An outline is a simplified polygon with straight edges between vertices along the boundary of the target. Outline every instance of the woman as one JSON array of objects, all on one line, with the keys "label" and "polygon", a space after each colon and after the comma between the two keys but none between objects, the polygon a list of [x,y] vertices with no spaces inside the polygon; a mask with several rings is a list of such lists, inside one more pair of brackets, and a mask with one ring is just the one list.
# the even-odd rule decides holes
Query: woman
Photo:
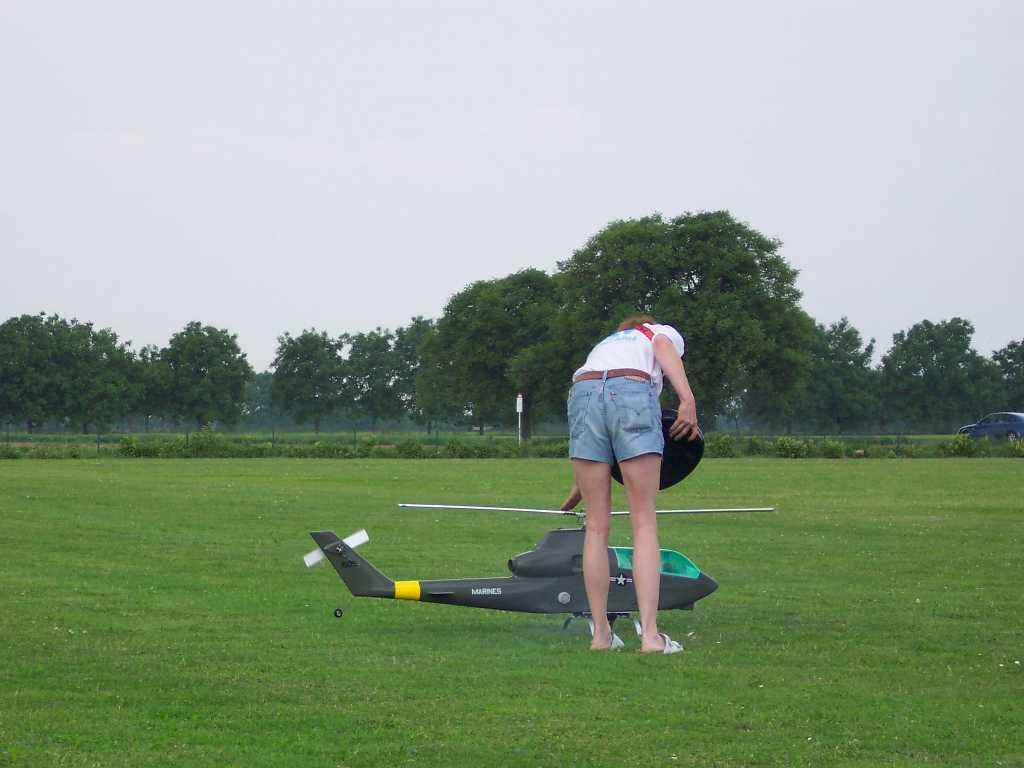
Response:
[{"label": "woman", "polygon": [[622,641],[614,635],[607,619],[609,568],[607,551],[610,525],[611,466],[618,461],[626,491],[633,534],[633,578],[641,624],[641,652],[676,653],[682,646],[658,630],[656,621],[660,587],[660,558],[655,507],[664,444],[659,397],[665,378],[671,383],[679,399],[678,415],[668,431],[672,439],[695,439],[698,433],[695,403],[683,366],[684,341],[677,330],[646,315],[629,317],[620,324],[617,332],[599,342],[574,375],[568,405],[570,452],[576,481],[562,508],[571,509],[582,499],[587,513],[583,555],[584,581],[593,623],[592,650],[622,648]]}]

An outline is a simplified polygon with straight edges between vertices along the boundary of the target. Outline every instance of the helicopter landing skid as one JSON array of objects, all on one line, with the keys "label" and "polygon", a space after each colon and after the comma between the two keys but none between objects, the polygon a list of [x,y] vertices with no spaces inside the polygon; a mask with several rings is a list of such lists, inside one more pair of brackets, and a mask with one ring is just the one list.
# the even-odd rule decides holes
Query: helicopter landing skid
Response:
[{"label": "helicopter landing skid", "polygon": [[[592,636],[593,634],[593,625],[591,619],[592,614],[589,612],[574,612],[564,620],[562,629],[566,630],[574,619],[586,619]],[[629,612],[608,612],[607,617],[610,625],[614,626],[615,621],[620,617],[630,617]],[[639,622],[635,619],[633,619],[635,626],[639,628]]]},{"label": "helicopter landing skid", "polygon": [[[635,630],[638,637],[642,637],[642,627],[640,622],[637,618],[633,617],[627,612],[611,612],[607,614],[609,623],[613,628],[616,618],[623,617],[631,618]],[[568,628],[573,619],[587,619],[588,624],[592,637],[594,630],[593,623],[591,618],[592,614],[589,612],[574,612],[563,621],[563,631]]]}]

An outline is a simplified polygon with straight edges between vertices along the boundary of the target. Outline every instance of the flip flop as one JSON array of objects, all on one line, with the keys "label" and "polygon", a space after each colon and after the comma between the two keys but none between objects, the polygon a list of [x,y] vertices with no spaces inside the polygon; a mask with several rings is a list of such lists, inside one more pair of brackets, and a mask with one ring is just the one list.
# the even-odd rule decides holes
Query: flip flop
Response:
[{"label": "flip flop", "polygon": [[[609,650],[611,651],[624,649],[624,642],[613,632],[609,645],[605,648],[593,648],[590,650]],[[593,620],[588,618],[589,625],[592,637],[594,633],[594,627]]]},{"label": "flip flop", "polygon": [[672,639],[666,633],[659,633],[659,636],[664,640],[664,648],[660,651],[639,651],[642,653],[650,653],[673,654],[683,651],[683,647],[681,643]]},{"label": "flip flop", "polygon": [[624,642],[618,636],[613,633],[611,640],[608,646],[604,648],[590,648],[594,651],[616,651],[624,648]]}]

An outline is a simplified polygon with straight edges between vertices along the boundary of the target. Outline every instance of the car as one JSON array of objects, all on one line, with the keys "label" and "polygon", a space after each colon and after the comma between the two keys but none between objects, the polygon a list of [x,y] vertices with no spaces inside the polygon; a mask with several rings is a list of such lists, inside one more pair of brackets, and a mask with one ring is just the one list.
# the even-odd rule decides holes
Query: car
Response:
[{"label": "car", "polygon": [[957,432],[976,438],[1006,439],[1012,443],[1024,435],[1024,413],[1014,412],[1000,412],[987,415],[976,423],[963,426]]}]

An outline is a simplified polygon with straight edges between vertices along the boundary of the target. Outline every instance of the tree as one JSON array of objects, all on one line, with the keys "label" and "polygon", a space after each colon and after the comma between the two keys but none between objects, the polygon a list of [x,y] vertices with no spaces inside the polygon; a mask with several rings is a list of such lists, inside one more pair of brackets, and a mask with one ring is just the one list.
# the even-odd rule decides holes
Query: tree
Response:
[{"label": "tree", "polygon": [[161,363],[160,350],[156,345],[147,345],[140,349],[133,362],[131,378],[135,395],[132,411],[143,419],[144,429],[148,432],[153,418],[163,418],[169,415],[171,409],[169,405],[170,393],[169,383],[167,379],[168,368]]},{"label": "tree", "polygon": [[840,433],[847,432],[857,426],[864,425],[876,416],[879,407],[878,374],[871,366],[874,349],[874,338],[865,345],[858,330],[845,317],[827,327],[816,324],[812,367],[803,408],[808,420],[817,427]]},{"label": "tree", "polygon": [[882,360],[881,383],[884,410],[888,421],[897,421],[918,429],[937,431],[950,431],[992,408],[992,403],[1002,402],[1005,398],[1001,374],[998,365],[976,353],[970,346],[974,328],[969,321],[955,317],[950,320],[936,323],[926,320],[917,323],[907,331],[894,334],[892,347]]},{"label": "tree", "polygon": [[[766,338],[759,360],[749,372],[749,383],[741,398],[744,414],[749,419],[775,429],[782,428],[788,433],[804,418],[801,409],[811,377],[814,321],[798,306],[791,311],[765,315],[762,319]],[[728,413],[731,399],[726,401],[725,408],[715,415]]]},{"label": "tree", "polygon": [[798,305],[800,293],[795,286],[796,272],[778,252],[780,243],[733,219],[726,211],[682,215],[666,222],[660,215],[612,223],[559,265],[563,312],[558,338],[570,359],[550,372],[565,382],[573,364],[579,365],[595,341],[611,331],[623,317],[640,311],[677,326],[687,340],[686,366],[703,420],[708,423],[738,397],[764,392],[760,400],[767,402],[795,392],[807,374],[813,323]]},{"label": "tree", "polygon": [[117,335],[109,329],[96,330],[91,324],[40,313],[12,318],[0,326],[0,420],[8,422],[18,419],[24,421],[29,429],[50,419],[64,421],[87,432],[93,426],[104,427],[130,411],[136,395],[132,374],[134,356],[127,344],[119,342]]},{"label": "tree", "polygon": [[339,340],[348,348],[344,365],[345,377],[345,394],[352,404],[353,412],[365,414],[371,420],[371,430],[375,430],[379,419],[393,419],[401,416],[403,403],[398,383],[400,378],[400,365],[398,356],[394,350],[395,335],[388,330],[377,327],[373,332],[342,335]]},{"label": "tree", "polygon": [[61,381],[62,415],[85,434],[91,427],[104,428],[130,411],[137,395],[132,374],[134,356],[126,344],[119,343],[117,335],[109,329],[95,330],[91,323],[81,323],[74,320],[58,326],[55,352],[62,371]]},{"label": "tree", "polygon": [[421,348],[424,342],[434,331],[434,321],[417,316],[411,319],[409,325],[397,328],[394,335],[393,350],[397,363],[395,387],[404,411],[415,421],[422,423],[431,421],[417,398],[416,383],[417,377],[422,369],[423,361]]},{"label": "tree", "polygon": [[1019,412],[1024,410],[1024,340],[1011,342],[1005,347],[993,353],[993,359],[1000,368],[1006,388],[1006,402],[1003,407]]},{"label": "tree", "polygon": [[7,423],[22,421],[29,430],[50,418],[57,418],[61,407],[61,382],[63,375],[54,356],[54,336],[65,321],[55,315],[49,316],[42,313],[10,318],[0,326],[0,419]]},{"label": "tree", "polygon": [[172,335],[167,347],[160,351],[160,360],[168,387],[167,404],[171,417],[193,421],[199,427],[207,426],[216,419],[230,425],[235,423],[241,414],[244,403],[245,385],[255,374],[238,346],[236,336],[225,330],[190,321],[181,332]]},{"label": "tree", "polygon": [[342,403],[343,366],[340,351],[342,342],[330,338],[326,333],[310,329],[293,338],[287,332],[278,338],[278,350],[272,365],[274,369],[272,391],[272,402],[300,424],[313,420],[315,432],[319,434],[322,419],[336,412]]},{"label": "tree", "polygon": [[465,409],[453,396],[451,385],[454,375],[454,365],[443,347],[436,325],[425,337],[419,346],[421,361],[415,379],[416,405],[421,418],[426,424],[429,431],[431,425],[441,422],[452,423],[460,423],[467,415]]},{"label": "tree", "polygon": [[273,381],[273,373],[269,371],[264,371],[256,374],[246,385],[245,403],[243,409],[245,428],[259,430],[277,427],[279,420],[280,408],[275,409],[272,397]]},{"label": "tree", "polygon": [[[558,310],[553,279],[541,270],[527,269],[501,279],[475,282],[451,298],[437,324],[437,334],[423,347],[426,372],[419,384],[433,388],[434,393],[447,392],[449,406],[454,410],[471,415],[474,424],[482,430],[485,424],[509,424],[515,420],[514,401],[516,389],[531,387],[533,370],[524,364],[513,371],[512,361],[532,345],[544,343],[549,332],[551,316]],[[544,371],[544,380],[552,375],[552,371]]]}]

